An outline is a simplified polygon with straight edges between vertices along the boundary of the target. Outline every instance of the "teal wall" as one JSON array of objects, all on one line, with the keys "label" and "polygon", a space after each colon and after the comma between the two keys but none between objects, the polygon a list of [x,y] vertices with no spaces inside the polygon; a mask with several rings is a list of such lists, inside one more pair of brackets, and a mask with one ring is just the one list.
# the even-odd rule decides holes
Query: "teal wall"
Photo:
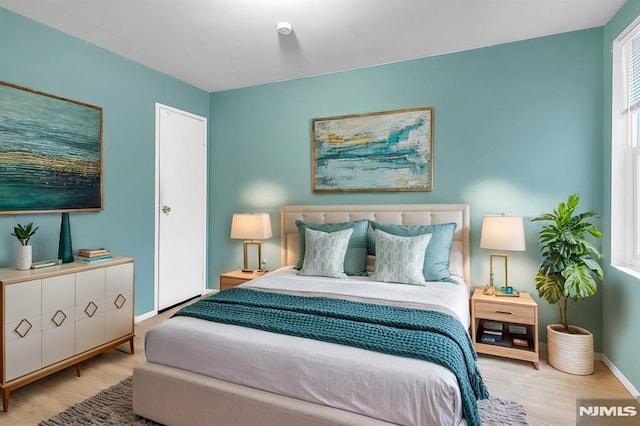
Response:
[{"label": "teal wall", "polygon": [[[103,107],[104,210],[97,213],[75,213],[70,215],[73,247],[107,246],[118,254],[136,258],[136,315],[154,310],[153,279],[154,234],[155,140],[155,103],[159,102],[203,116],[209,117],[209,94],[198,89],[107,51],[0,8],[0,80],[63,97]],[[16,223],[32,222],[41,227],[32,239],[34,260],[56,257],[60,222],[60,214],[35,214],[15,216],[0,216],[0,266],[15,265],[16,239],[9,235]]]},{"label": "teal wall", "polygon": [[[284,204],[434,203],[470,203],[472,215],[472,285],[478,286],[488,281],[489,251],[479,248],[479,236],[483,214],[500,212],[531,217],[550,210],[572,193],[582,195],[581,208],[603,212],[602,161],[603,73],[602,28],[598,28],[452,54],[211,94],[210,148],[210,276],[239,267],[242,262],[242,243],[229,238],[231,216],[234,211],[262,211],[271,213],[275,237],[266,241],[263,250],[271,266],[279,266],[279,207]],[[435,109],[434,144],[434,192],[313,194],[310,188],[310,122],[311,118],[409,108],[432,105]],[[527,252],[510,254],[510,281],[521,290],[535,293],[533,281],[540,258],[536,243],[538,224],[526,222]],[[571,321],[595,333],[596,350],[602,350],[602,295],[600,291],[594,297],[571,306]],[[558,322],[557,308],[540,301],[540,325]]]},{"label": "teal wall", "polygon": [[640,390],[640,368],[638,368],[638,353],[640,353],[640,293],[640,280],[633,277],[610,266],[611,241],[610,236],[611,213],[610,209],[611,193],[611,142],[612,50],[613,40],[640,15],[640,0],[629,0],[604,28],[603,52],[604,56],[604,93],[603,138],[605,142],[604,157],[604,225],[605,237],[604,241],[605,257],[604,265],[606,277],[603,289],[603,352],[636,388]]}]

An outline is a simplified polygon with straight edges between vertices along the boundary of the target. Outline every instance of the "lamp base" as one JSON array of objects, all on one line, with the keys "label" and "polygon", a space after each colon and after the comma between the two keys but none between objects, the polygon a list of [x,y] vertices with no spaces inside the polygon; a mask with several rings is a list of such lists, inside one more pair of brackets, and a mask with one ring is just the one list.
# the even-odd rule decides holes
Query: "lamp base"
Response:
[{"label": "lamp base", "polygon": [[247,269],[242,269],[242,272],[245,273],[253,273],[254,271],[255,270]]},{"label": "lamp base", "polygon": [[498,257],[504,259],[504,287],[509,286],[508,281],[508,257],[506,254],[502,253],[500,254],[491,254],[490,257],[490,285],[494,286],[494,284],[495,284],[493,280],[494,274],[494,269],[493,265],[494,259]]},{"label": "lamp base", "polygon": [[249,240],[243,242],[243,248],[244,262],[242,272],[247,273],[252,273],[257,270],[249,269],[248,254],[248,246],[253,245],[257,246],[257,253],[258,257],[256,266],[260,267],[260,261],[262,256],[261,249],[261,241]]}]

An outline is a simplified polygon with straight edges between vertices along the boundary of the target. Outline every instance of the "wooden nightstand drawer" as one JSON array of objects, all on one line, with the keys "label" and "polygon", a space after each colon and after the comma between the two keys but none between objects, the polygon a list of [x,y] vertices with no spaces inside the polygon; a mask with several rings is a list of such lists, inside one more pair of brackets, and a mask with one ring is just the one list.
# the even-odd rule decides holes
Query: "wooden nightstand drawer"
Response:
[{"label": "wooden nightstand drawer", "polygon": [[475,316],[478,318],[492,319],[494,320],[525,324],[535,324],[535,313],[533,307],[511,305],[511,304],[494,303],[490,302],[476,302],[475,307]]},{"label": "wooden nightstand drawer", "polygon": [[242,272],[243,271],[239,270],[228,272],[219,275],[219,289],[220,291],[228,289],[240,285],[265,274],[264,272]]},{"label": "wooden nightstand drawer", "polygon": [[250,280],[249,279],[241,278],[229,277],[225,277],[221,276],[220,279],[220,290],[223,290],[237,286],[246,282]]}]

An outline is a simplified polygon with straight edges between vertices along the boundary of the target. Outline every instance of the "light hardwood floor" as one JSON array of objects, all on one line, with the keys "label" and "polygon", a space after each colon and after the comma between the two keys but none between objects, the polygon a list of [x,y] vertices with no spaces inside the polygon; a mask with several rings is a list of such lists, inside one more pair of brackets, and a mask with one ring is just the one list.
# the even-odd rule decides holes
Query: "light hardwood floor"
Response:
[{"label": "light hardwood floor", "polygon": [[[576,398],[631,398],[631,396],[601,360],[596,362],[595,374],[588,376],[574,376],[557,371],[541,359],[539,371],[534,369],[531,363],[480,355],[479,363],[482,374],[492,396],[513,400],[524,405],[530,425],[566,425],[575,424]],[[135,352],[133,356],[128,353],[128,345],[123,345],[121,350],[108,351],[82,364],[82,377],[76,377],[74,369],[70,368],[11,392],[9,413],[0,412],[0,425],[35,425],[74,404],[83,400],[131,375],[133,367],[144,360],[143,341],[145,332],[151,327],[169,317],[175,310],[171,310],[136,325]]]}]

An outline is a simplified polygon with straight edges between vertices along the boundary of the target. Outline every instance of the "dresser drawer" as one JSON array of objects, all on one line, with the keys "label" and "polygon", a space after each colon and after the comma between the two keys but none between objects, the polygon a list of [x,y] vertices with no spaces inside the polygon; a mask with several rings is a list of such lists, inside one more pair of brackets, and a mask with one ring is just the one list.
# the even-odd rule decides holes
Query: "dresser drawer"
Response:
[{"label": "dresser drawer", "polygon": [[514,323],[531,324],[535,324],[535,311],[534,307],[526,306],[518,306],[514,304],[506,304],[481,301],[475,301],[475,317],[494,320]]}]

